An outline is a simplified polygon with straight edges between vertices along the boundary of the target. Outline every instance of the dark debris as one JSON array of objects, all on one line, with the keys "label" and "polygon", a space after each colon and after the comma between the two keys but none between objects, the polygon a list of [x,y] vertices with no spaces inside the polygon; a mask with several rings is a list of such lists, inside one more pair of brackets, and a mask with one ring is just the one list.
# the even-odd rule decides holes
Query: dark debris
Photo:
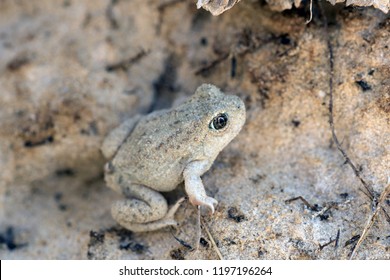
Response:
[{"label": "dark debris", "polygon": [[201,237],[199,241],[202,246],[208,248],[210,247],[208,246],[210,246],[208,242],[205,238]]},{"label": "dark debris", "polygon": [[12,226],[8,226],[4,232],[0,232],[0,250],[2,247],[1,245],[4,244],[9,251],[11,251],[27,246],[27,243],[18,244],[15,240],[15,234],[14,229]]},{"label": "dark debris", "polygon": [[132,57],[123,60],[115,63],[109,64],[106,66],[106,70],[107,72],[120,71],[118,70],[124,71],[126,72],[132,65],[138,62],[144,57],[150,53],[150,51],[142,50],[141,51]]},{"label": "dark debris", "polygon": [[246,218],[244,214],[238,210],[237,209],[236,207],[230,207],[228,210],[228,218],[233,220],[239,223],[246,220]]},{"label": "dark debris", "polygon": [[10,61],[7,65],[7,69],[10,71],[16,71],[20,69],[24,66],[30,63],[30,58],[26,56],[19,56]]},{"label": "dark debris", "polygon": [[352,238],[345,242],[345,243],[344,247],[348,246],[352,244],[352,245],[356,245],[356,243],[359,239],[361,237],[360,235],[356,235],[352,237]]},{"label": "dark debris", "polygon": [[185,258],[185,252],[179,248],[180,249],[175,249],[170,252],[170,257],[174,260],[184,260]]},{"label": "dark debris", "polygon": [[372,89],[372,88],[366,81],[362,80],[357,80],[359,81],[355,81],[356,84],[360,86],[363,91],[367,91]]},{"label": "dark debris", "polygon": [[54,138],[53,136],[49,136],[45,138],[37,141],[33,141],[29,140],[25,141],[24,146],[27,148],[32,148],[34,147],[43,145],[47,144],[52,143],[54,142]]},{"label": "dark debris", "polygon": [[116,234],[119,238],[119,244],[118,248],[121,250],[129,250],[138,254],[140,254],[144,253],[147,248],[147,246],[137,242],[133,239],[133,235],[132,232],[127,230],[123,228],[111,227],[113,228],[108,229],[107,232]]},{"label": "dark debris", "polygon": [[[337,206],[337,203],[333,202],[328,203],[328,206],[324,205],[326,206],[321,206],[317,204],[311,204],[305,199],[301,196],[298,196],[284,201],[286,202],[284,203],[288,204],[292,202],[297,200],[301,200],[303,203],[310,211],[317,212],[323,211],[323,213],[319,214],[318,216],[322,222],[323,221],[328,220],[331,216],[331,209]],[[326,207],[328,208],[324,211],[322,210]]]},{"label": "dark debris", "polygon": [[290,122],[292,123],[294,127],[299,127],[299,126],[301,123],[302,122],[297,119],[294,119]]},{"label": "dark debris", "polygon": [[192,246],[183,240],[178,238],[172,234],[175,240],[179,242],[180,244],[186,248],[191,250],[193,249]]},{"label": "dark debris", "polygon": [[103,232],[99,232],[93,231],[91,229],[90,234],[90,240],[88,246],[89,247],[104,243],[105,238],[105,234]]},{"label": "dark debris", "polygon": [[55,172],[56,176],[60,177],[64,177],[68,176],[70,177],[75,175],[75,171],[73,169],[69,168],[63,168],[65,169],[60,169]]}]

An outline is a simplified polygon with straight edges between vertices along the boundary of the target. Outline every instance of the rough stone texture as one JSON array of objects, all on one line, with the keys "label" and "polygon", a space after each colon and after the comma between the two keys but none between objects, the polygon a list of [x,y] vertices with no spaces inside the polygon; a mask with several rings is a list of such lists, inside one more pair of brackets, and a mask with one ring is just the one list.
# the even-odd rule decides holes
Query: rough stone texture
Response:
[{"label": "rough stone texture", "polygon": [[[358,6],[365,7],[372,6],[383,11],[385,13],[389,12],[390,6],[390,0],[326,0],[334,5],[338,3],[344,3],[348,6]],[[198,0],[198,6],[199,8],[202,4],[205,9],[209,11],[214,15],[218,15],[231,8],[241,0],[228,1],[226,0],[216,0],[206,1]],[[306,3],[311,0],[304,1],[306,0],[265,0],[268,4],[271,10],[278,11],[282,11],[290,9],[294,7],[298,8],[302,3]],[[255,0],[251,1],[255,3]]]},{"label": "rough stone texture", "polygon": [[241,0],[232,0],[234,1],[228,0],[198,0],[197,3],[197,8],[201,8],[201,7],[210,12],[215,16],[219,15],[225,11],[230,9],[231,8],[237,3]]},{"label": "rough stone texture", "polygon": [[299,0],[293,1],[295,0],[266,0],[266,1],[270,7],[271,10],[277,11],[281,11],[290,9],[294,6],[293,5],[298,8],[301,3],[301,1]]},{"label": "rough stone texture", "polygon": [[390,1],[388,0],[342,0],[326,0],[335,5],[336,3],[345,2],[347,6],[351,5],[358,6],[366,7],[368,6],[372,6],[376,8],[381,10],[386,13],[389,11],[390,7]]},{"label": "rough stone texture", "polygon": [[[307,26],[308,13],[300,9],[278,13],[255,1],[242,1],[228,12],[216,17],[205,11],[196,9],[195,1],[107,1],[52,1],[5,1],[0,2],[0,189],[0,259],[183,259],[217,259],[206,231],[202,230],[202,241],[198,251],[190,251],[185,245],[195,246],[197,227],[195,209],[186,203],[176,217],[182,223],[179,228],[140,234],[127,232],[116,225],[109,212],[110,203],[120,197],[104,186],[102,177],[103,161],[99,148],[104,135],[126,117],[168,106],[193,92],[203,82],[217,84],[223,91],[238,93],[245,101],[248,112],[246,125],[238,136],[219,156],[211,169],[203,178],[208,193],[220,202],[214,215],[203,218],[225,259],[346,259],[370,212],[370,200],[359,190],[362,186],[333,144],[328,123],[329,56],[323,19],[315,4],[313,21]],[[367,182],[379,193],[385,187],[390,169],[390,98],[389,17],[376,9],[354,9],[325,5],[334,57],[334,96],[335,124],[339,139]],[[360,259],[390,259],[389,225],[381,214],[356,256]],[[311,210],[300,200],[284,202],[300,195],[312,205]],[[336,238],[339,230],[339,246],[321,246]],[[168,201],[173,202],[180,194],[180,190],[168,194]],[[319,212],[321,207],[331,207],[324,213]]]}]

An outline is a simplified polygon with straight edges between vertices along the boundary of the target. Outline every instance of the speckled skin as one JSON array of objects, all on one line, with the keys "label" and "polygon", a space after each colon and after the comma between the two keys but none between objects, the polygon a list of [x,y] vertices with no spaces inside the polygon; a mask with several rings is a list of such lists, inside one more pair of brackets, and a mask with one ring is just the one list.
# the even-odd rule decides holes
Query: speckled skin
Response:
[{"label": "speckled skin", "polygon": [[[168,225],[176,225],[173,216],[183,199],[179,200],[169,211],[165,198],[158,192],[166,192],[175,189],[181,182],[185,181],[185,189],[190,201],[194,205],[202,205],[208,207],[213,212],[217,201],[206,195],[200,176],[208,170],[221,150],[238,134],[245,121],[245,105],[237,96],[226,95],[213,85],[204,84],[198,88],[193,96],[184,103],[174,109],[157,111],[143,117],[138,116],[128,120],[110,133],[104,141],[102,148],[103,154],[112,160],[106,164],[105,177],[108,186],[124,195],[128,199],[114,203],[112,210],[113,217],[124,227],[133,231],[149,231],[158,229]],[[228,118],[226,126],[218,130],[212,127],[211,121],[220,114],[226,114]]]}]

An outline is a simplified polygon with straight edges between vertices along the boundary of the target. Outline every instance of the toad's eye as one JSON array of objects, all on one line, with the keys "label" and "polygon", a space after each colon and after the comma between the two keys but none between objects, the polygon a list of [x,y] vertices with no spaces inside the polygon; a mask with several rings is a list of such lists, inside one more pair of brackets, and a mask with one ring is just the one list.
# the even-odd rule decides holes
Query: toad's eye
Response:
[{"label": "toad's eye", "polygon": [[224,113],[220,113],[222,114],[219,114],[215,117],[212,120],[209,125],[210,128],[213,129],[218,130],[222,129],[226,126],[228,121],[228,116]]}]

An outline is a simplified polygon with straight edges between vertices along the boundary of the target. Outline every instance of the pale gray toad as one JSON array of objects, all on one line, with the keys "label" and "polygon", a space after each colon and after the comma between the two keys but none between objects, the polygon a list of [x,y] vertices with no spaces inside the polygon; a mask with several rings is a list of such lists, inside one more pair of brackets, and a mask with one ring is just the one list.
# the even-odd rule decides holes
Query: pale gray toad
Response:
[{"label": "pale gray toad", "polygon": [[184,103],[173,109],[157,111],[145,116],[137,116],[126,121],[110,133],[103,142],[102,151],[105,157],[112,160],[105,165],[105,179],[109,187],[124,195],[126,199],[115,202],[112,206],[112,216],[122,226],[132,231],[139,232],[156,230],[169,225],[176,225],[174,215],[183,199],[181,199],[169,209],[166,200],[160,192],[167,192],[176,188],[181,182],[185,182],[185,190],[192,204],[206,206],[213,212],[217,201],[213,198],[207,196],[200,176],[208,170],[221,150],[238,134],[244,124],[246,115],[244,103],[239,97],[222,93],[217,87],[209,84],[203,84],[196,90],[195,94]]}]

